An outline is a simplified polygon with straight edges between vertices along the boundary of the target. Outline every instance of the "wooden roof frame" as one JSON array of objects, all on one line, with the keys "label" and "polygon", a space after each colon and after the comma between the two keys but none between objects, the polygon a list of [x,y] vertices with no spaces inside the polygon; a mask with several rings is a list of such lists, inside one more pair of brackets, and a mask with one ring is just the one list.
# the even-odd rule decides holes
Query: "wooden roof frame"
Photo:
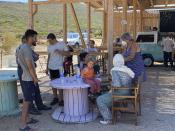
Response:
[{"label": "wooden roof frame", "polygon": [[[35,2],[32,0],[28,0],[28,6],[29,10],[28,17],[29,28],[34,28],[34,15],[37,13],[38,9],[37,11],[39,5],[44,5],[56,3],[59,4],[63,4],[63,18],[64,22],[63,29],[64,38],[64,42],[67,42],[67,18],[66,20],[67,12],[67,4],[71,5],[72,14],[77,27],[77,29],[80,35],[81,40],[85,48],[85,44],[77,17],[73,6],[73,3],[80,3],[82,2],[87,4],[88,14],[87,16],[88,20],[88,30],[89,34],[90,34],[91,26],[91,12],[90,7],[96,8],[97,9],[102,8],[103,18],[103,38],[104,46],[107,47],[108,53],[108,72],[109,74],[111,67],[112,69],[113,49],[113,28],[114,20],[113,22],[114,12],[114,7],[116,6],[121,7],[119,6],[123,7],[123,13],[122,20],[127,20],[127,14],[128,6],[133,6],[134,13],[134,28],[136,28],[136,18],[137,20],[136,14],[136,10],[140,8],[140,12],[144,12],[144,9],[149,9],[149,8],[153,9],[157,8],[158,10],[158,7],[154,7],[154,5],[159,4],[166,5],[170,4],[175,4],[175,0],[161,0],[161,3],[160,0],[57,0],[39,1]],[[123,29],[123,33],[127,31],[124,25]],[[134,35],[136,35],[136,29],[134,29]],[[88,37],[88,42],[90,39],[90,35]],[[175,5],[174,5],[170,8],[175,7]],[[142,13],[139,14],[142,16]],[[170,7],[166,7],[164,8],[168,8]]]}]

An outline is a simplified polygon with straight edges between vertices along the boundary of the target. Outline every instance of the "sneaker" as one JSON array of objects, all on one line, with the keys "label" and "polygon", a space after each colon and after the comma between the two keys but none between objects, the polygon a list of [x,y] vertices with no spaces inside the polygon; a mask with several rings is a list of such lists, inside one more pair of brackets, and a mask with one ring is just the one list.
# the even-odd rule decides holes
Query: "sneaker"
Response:
[{"label": "sneaker", "polygon": [[21,105],[23,103],[23,99],[20,99],[18,100]]},{"label": "sneaker", "polygon": [[104,125],[107,125],[112,123],[112,121],[108,120],[101,120],[100,123]]},{"label": "sneaker", "polygon": [[37,119],[32,118],[26,123],[29,124],[35,124],[39,122]]},{"label": "sneaker", "polygon": [[24,127],[26,128],[20,128],[19,131],[35,131],[33,129],[28,126]]},{"label": "sneaker", "polygon": [[39,110],[35,108],[31,108],[30,110],[29,108],[29,114],[34,115],[42,115],[42,114]]},{"label": "sneaker", "polygon": [[51,110],[52,108],[47,106],[43,104],[42,106],[38,107],[38,110],[43,110],[48,111],[46,110]]},{"label": "sneaker", "polygon": [[59,106],[64,106],[64,101],[62,100],[63,101],[59,101]]},{"label": "sneaker", "polygon": [[51,106],[55,105],[59,102],[58,98],[54,98],[50,104]]}]

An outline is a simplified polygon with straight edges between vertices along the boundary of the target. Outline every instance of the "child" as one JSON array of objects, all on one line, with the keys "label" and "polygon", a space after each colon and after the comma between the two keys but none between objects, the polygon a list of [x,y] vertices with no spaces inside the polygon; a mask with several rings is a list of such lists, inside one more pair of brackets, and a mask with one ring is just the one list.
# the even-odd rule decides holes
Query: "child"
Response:
[{"label": "child", "polygon": [[85,83],[89,84],[91,88],[90,87],[90,92],[93,93],[100,93],[101,89],[100,85],[100,81],[99,80],[95,78],[95,74],[93,66],[94,66],[94,61],[91,59],[87,59],[86,61],[87,67],[82,70],[81,75]]}]

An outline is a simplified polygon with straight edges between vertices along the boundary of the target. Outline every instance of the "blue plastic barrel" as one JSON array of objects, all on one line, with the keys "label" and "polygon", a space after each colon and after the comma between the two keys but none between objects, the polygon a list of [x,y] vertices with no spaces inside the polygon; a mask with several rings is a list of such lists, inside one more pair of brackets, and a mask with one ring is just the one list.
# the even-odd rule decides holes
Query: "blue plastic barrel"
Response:
[{"label": "blue plastic barrel", "polygon": [[7,73],[2,73],[0,70],[0,117],[4,116],[15,115],[19,113],[18,99],[17,84],[17,79],[18,79],[16,75],[17,74],[6,72]]}]

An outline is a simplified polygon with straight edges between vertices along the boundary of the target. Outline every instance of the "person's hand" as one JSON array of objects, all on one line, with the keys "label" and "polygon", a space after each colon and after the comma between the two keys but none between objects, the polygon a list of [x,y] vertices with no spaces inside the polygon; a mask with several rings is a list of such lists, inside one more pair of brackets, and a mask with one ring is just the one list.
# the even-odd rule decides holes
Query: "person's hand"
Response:
[{"label": "person's hand", "polygon": [[46,75],[49,75],[48,70],[47,68],[45,71]]},{"label": "person's hand", "polygon": [[36,58],[40,59],[39,58],[39,54],[36,53]]},{"label": "person's hand", "polygon": [[64,55],[63,51],[62,51],[58,49],[56,49],[55,52],[61,55]]},{"label": "person's hand", "polygon": [[41,81],[37,79],[39,78],[34,78],[33,81],[35,85],[39,84],[37,83]]},{"label": "person's hand", "polygon": [[61,51],[58,49],[55,50],[56,53],[60,53]]}]

